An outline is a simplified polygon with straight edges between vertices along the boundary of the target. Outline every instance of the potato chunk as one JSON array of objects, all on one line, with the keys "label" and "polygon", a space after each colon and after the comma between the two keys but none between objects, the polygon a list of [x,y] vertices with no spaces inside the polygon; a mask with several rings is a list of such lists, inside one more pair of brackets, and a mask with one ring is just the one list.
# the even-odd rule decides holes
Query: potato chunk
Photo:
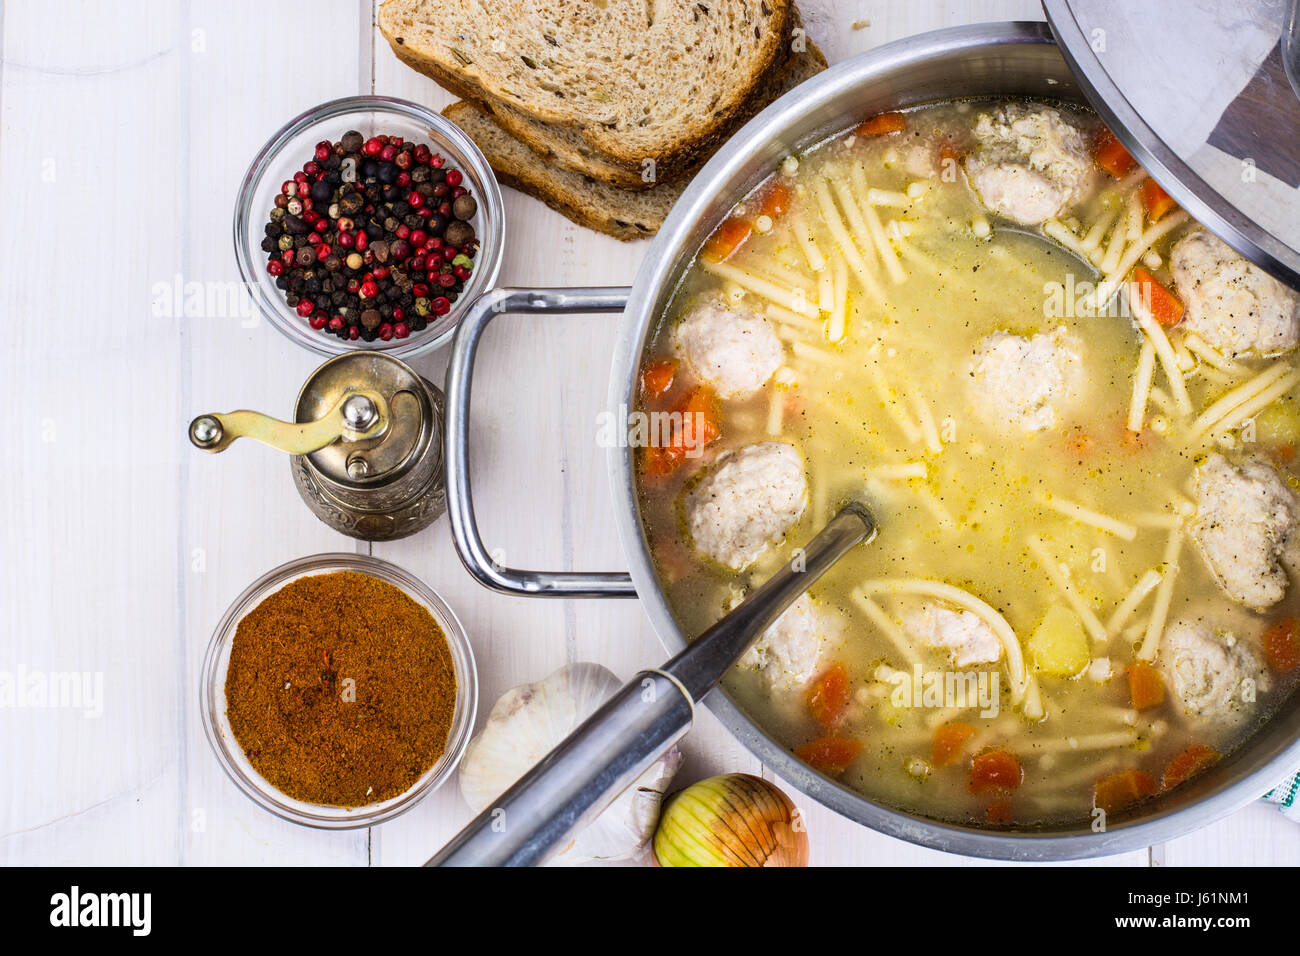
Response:
[{"label": "potato chunk", "polygon": [[1083,671],[1090,663],[1089,645],[1081,622],[1075,613],[1062,605],[1052,605],[1028,640],[1027,651],[1035,673],[1051,677],[1072,677]]}]

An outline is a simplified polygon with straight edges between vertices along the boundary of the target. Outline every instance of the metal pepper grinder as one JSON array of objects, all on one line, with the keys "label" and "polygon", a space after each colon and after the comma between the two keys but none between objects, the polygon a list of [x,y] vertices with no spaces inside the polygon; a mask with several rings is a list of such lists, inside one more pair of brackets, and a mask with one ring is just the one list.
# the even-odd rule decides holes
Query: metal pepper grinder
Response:
[{"label": "metal pepper grinder", "polygon": [[284,422],[254,411],[201,414],[190,423],[189,440],[202,451],[221,452],[239,437],[250,437],[290,454],[293,480],[306,505],[327,525],[352,537],[373,541],[403,538],[426,527],[446,511],[443,450],[444,412],[442,391],[404,363],[383,353],[356,351],[337,356],[316,369],[303,386],[297,398],[293,422]]}]

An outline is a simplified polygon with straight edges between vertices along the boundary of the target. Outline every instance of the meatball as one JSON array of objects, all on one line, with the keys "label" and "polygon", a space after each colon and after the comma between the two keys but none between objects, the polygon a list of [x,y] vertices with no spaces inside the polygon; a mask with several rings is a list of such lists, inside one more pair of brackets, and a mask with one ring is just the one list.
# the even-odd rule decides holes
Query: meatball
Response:
[{"label": "meatball", "polygon": [[770,690],[783,691],[797,690],[809,682],[821,670],[824,653],[829,645],[834,623],[805,592],[756,640],[741,659],[740,666],[757,670]]},{"label": "meatball", "polygon": [[992,426],[1026,432],[1035,432],[1053,428],[1063,414],[1076,405],[1083,392],[1084,376],[1081,341],[1063,326],[1049,332],[1026,337],[1003,331],[993,333],[979,342],[971,372],[975,392],[974,401],[978,415]]},{"label": "meatball", "polygon": [[1203,617],[1187,615],[1166,627],[1160,642],[1158,664],[1181,712],[1188,718],[1221,722],[1236,722],[1245,716],[1252,708],[1258,694],[1267,690],[1267,676],[1259,657],[1239,634]]},{"label": "meatball", "polygon": [[1178,293],[1186,305],[1185,327],[1225,354],[1236,355],[1251,353],[1272,354],[1292,349],[1300,338],[1300,296],[1239,255],[1218,238],[1202,229],[1184,237],[1173,247],[1170,257],[1171,270]]},{"label": "meatball", "polygon": [[1282,564],[1297,566],[1296,552],[1300,539],[1294,532],[1300,515],[1300,500],[1270,463],[1253,456],[1236,468],[1216,452],[1196,469],[1197,512],[1190,531],[1215,579],[1231,599],[1254,610],[1265,610],[1283,599],[1289,581]]},{"label": "meatball", "polygon": [[996,662],[1002,655],[1002,645],[997,636],[985,621],[970,611],[950,608],[938,603],[927,602],[904,609],[899,616],[906,634],[922,646],[948,650],[954,663],[960,667]]},{"label": "meatball", "polygon": [[974,132],[978,144],[964,162],[968,180],[988,209],[1022,224],[1036,225],[1063,213],[1083,197],[1091,180],[1093,165],[1082,132],[1053,108],[1008,104],[978,116]]},{"label": "meatball", "polygon": [[792,445],[776,442],[765,442],[746,447],[723,457],[686,497],[687,526],[695,547],[712,559],[734,570],[740,570],[751,564],[773,543],[783,537],[802,515],[806,497],[806,481],[801,456]]},{"label": "meatball", "polygon": [[698,377],[712,386],[721,398],[746,397],[763,386],[784,360],[784,349],[770,323],[762,316],[729,307],[715,300],[701,303],[681,321],[674,333],[674,347]]}]

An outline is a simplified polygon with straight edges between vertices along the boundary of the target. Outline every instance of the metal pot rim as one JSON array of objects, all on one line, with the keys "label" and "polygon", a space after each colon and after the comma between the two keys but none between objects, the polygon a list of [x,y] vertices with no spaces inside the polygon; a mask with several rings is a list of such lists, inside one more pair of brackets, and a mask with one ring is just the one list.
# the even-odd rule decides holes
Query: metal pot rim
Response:
[{"label": "metal pot rim", "polygon": [[[1267,759],[1251,759],[1267,727],[1223,761],[1219,771],[1235,777],[1211,790],[1191,783],[1192,794],[1166,797],[1132,820],[1120,820],[1101,834],[1086,830],[996,831],[945,823],[878,803],[811,770],[759,727],[719,688],[706,698],[709,708],[752,754],[795,787],[835,811],[876,831],[930,848],[970,856],[1016,860],[1063,860],[1112,855],[1167,841],[1217,820],[1258,798],[1300,764],[1300,739],[1294,737]],[[608,408],[630,407],[643,345],[669,292],[698,240],[694,228],[718,204],[721,191],[759,150],[817,108],[874,80],[942,56],[1001,46],[1056,46],[1046,23],[1004,21],[936,31],[894,42],[829,68],[768,107],[728,141],[692,181],[674,207],[649,249],[634,283],[612,362]],[[669,653],[678,652],[687,644],[665,601],[643,535],[630,448],[610,448],[607,461],[619,535],[637,593],[657,635]],[[1296,711],[1294,698],[1283,710]]]}]

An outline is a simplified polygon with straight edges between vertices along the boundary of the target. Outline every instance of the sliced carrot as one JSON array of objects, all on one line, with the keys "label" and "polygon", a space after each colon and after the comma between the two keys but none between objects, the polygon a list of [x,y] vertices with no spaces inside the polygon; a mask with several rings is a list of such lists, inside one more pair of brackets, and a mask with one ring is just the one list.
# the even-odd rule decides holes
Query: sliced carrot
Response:
[{"label": "sliced carrot", "polygon": [[941,162],[946,163],[950,162],[955,163],[960,161],[963,155],[963,151],[959,144],[950,139],[945,137],[940,143],[939,150],[939,155]]},{"label": "sliced carrot", "polygon": [[1153,180],[1148,178],[1141,185],[1141,199],[1149,217],[1153,221],[1157,221],[1178,205],[1161,186]]},{"label": "sliced carrot", "polygon": [[705,259],[715,262],[724,261],[736,252],[752,234],[752,224],[741,218],[732,216],[722,222],[704,244],[701,254]]},{"label": "sliced carrot", "polygon": [[672,410],[678,416],[673,423],[673,430],[666,443],[652,444],[643,450],[642,462],[643,474],[647,477],[657,479],[667,477],[688,460],[700,457],[704,449],[721,434],[716,397],[708,386],[699,386],[684,396]]},{"label": "sliced carrot", "polygon": [[759,202],[759,213],[775,220],[785,213],[791,206],[793,195],[789,187],[778,181],[773,181],[764,189]]},{"label": "sliced carrot", "polygon": [[852,740],[836,737],[824,737],[798,748],[794,753],[799,759],[825,774],[834,777],[839,776],[857,756],[863,748],[861,744]]},{"label": "sliced carrot", "polygon": [[808,709],[814,719],[827,731],[836,731],[844,721],[851,699],[851,694],[848,676],[842,664],[835,663],[818,677],[810,688],[807,699]]},{"label": "sliced carrot", "polygon": [[1008,792],[1018,788],[1022,780],[1023,772],[1018,759],[1011,753],[1001,750],[995,750],[982,753],[975,757],[972,766],[969,787],[971,793]]},{"label": "sliced carrot", "polygon": [[661,360],[647,364],[642,370],[640,382],[642,399],[652,401],[661,397],[671,388],[676,374],[676,363],[670,360]]},{"label": "sliced carrot", "polygon": [[1128,452],[1137,452],[1145,449],[1149,443],[1149,432],[1135,432],[1129,429],[1126,421],[1121,421],[1119,429],[1118,444],[1121,449]]},{"label": "sliced carrot", "polygon": [[1012,805],[1010,801],[1001,800],[992,802],[985,808],[985,821],[992,826],[1009,826],[1013,821]]},{"label": "sliced carrot", "polygon": [[1075,426],[1068,434],[1066,440],[1068,453],[1082,464],[1085,459],[1090,458],[1096,449],[1096,443],[1092,436],[1081,427]]},{"label": "sliced carrot", "polygon": [[718,438],[721,432],[717,401],[712,389],[702,385],[690,393],[681,407],[684,430],[682,440],[686,450],[701,449]]},{"label": "sliced carrot", "polygon": [[854,132],[858,135],[869,136],[893,134],[903,131],[906,126],[906,120],[903,114],[895,112],[888,112],[878,114],[868,119],[859,125]]},{"label": "sliced carrot", "polygon": [[1165,768],[1161,783],[1161,790],[1169,790],[1176,787],[1200,773],[1219,759],[1221,755],[1211,748],[1197,743],[1189,746],[1171,760]]},{"label": "sliced carrot", "polygon": [[1289,618],[1274,625],[1265,632],[1263,639],[1265,655],[1271,667],[1281,673],[1288,673],[1300,665],[1300,621],[1294,618]]},{"label": "sliced carrot", "polygon": [[1136,162],[1123,145],[1108,128],[1103,127],[1096,140],[1094,156],[1097,165],[1116,178],[1124,176],[1136,166]]},{"label": "sliced carrot", "polygon": [[1157,323],[1166,328],[1171,328],[1178,325],[1186,309],[1180,299],[1158,281],[1145,268],[1138,266],[1133,270],[1132,279],[1137,288],[1139,299],[1149,311]]},{"label": "sliced carrot", "polygon": [[1129,666],[1127,673],[1132,709],[1141,710],[1161,705],[1165,698],[1165,686],[1159,673],[1153,665],[1144,661],[1138,661]]},{"label": "sliced carrot", "polygon": [[1269,450],[1269,454],[1277,461],[1281,463],[1288,463],[1294,460],[1296,453],[1296,448],[1294,444],[1283,444],[1285,445],[1274,446]]},{"label": "sliced carrot", "polygon": [[932,755],[932,765],[937,768],[946,766],[956,761],[961,755],[966,743],[975,735],[975,728],[969,724],[955,722],[942,725],[936,729]]},{"label": "sliced carrot", "polygon": [[1150,774],[1134,769],[1130,769],[1099,779],[1094,787],[1094,806],[1108,813],[1112,813],[1123,809],[1156,792],[1156,782]]}]

